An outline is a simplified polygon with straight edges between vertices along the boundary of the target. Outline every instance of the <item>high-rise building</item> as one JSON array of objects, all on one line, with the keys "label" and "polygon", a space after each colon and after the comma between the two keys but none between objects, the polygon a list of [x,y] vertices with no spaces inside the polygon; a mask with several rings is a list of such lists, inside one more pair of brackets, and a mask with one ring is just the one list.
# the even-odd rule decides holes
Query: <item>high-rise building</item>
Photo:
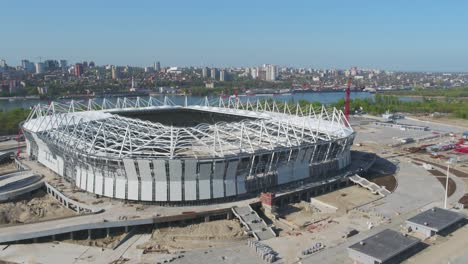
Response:
[{"label": "high-rise building", "polygon": [[221,81],[225,81],[226,79],[226,71],[224,70],[220,70],[219,79]]},{"label": "high-rise building", "polygon": [[84,68],[83,64],[80,63],[76,63],[75,66],[75,76],[77,77],[79,77],[83,74]]},{"label": "high-rise building", "polygon": [[269,81],[275,81],[277,78],[277,70],[278,72],[277,66],[273,65],[267,65],[265,66],[266,76],[266,80]]},{"label": "high-rise building", "polygon": [[61,61],[60,59],[60,66],[62,69],[66,69],[68,65],[68,64],[67,60],[62,59]]},{"label": "high-rise building", "polygon": [[215,68],[211,68],[211,74],[210,74],[212,79],[217,79],[217,69]]},{"label": "high-rise building", "polygon": [[111,69],[112,73],[112,79],[118,79],[119,77],[118,71],[116,66],[112,66],[112,71]]},{"label": "high-rise building", "polygon": [[33,63],[28,60],[22,60],[21,63],[21,68],[27,73],[34,73],[35,71],[35,67],[34,63]]},{"label": "high-rise building", "polygon": [[258,77],[258,69],[256,68],[252,68],[250,72],[251,72],[251,76],[254,80],[255,79]]},{"label": "high-rise building", "polygon": [[131,84],[131,88],[132,90],[136,89],[138,85],[137,82],[138,81],[135,81],[133,76],[132,75]]},{"label": "high-rise building", "polygon": [[203,67],[202,72],[202,77],[205,78],[205,79],[210,77],[210,73],[208,68],[207,67]]},{"label": "high-rise building", "polygon": [[44,63],[40,62],[36,63],[35,66],[36,74],[41,74],[45,72],[45,67]]},{"label": "high-rise building", "polygon": [[0,61],[0,67],[2,68],[6,68],[7,66],[6,60],[2,59]]},{"label": "high-rise building", "polygon": [[259,68],[261,69],[256,69],[258,70],[257,74],[257,78],[261,80],[267,80],[266,75],[266,70],[265,72],[264,68]]},{"label": "high-rise building", "polygon": [[90,61],[88,65],[89,68],[94,68],[95,66],[95,62],[94,61]]},{"label": "high-rise building", "polygon": [[45,70],[50,71],[52,71],[58,69],[59,65],[58,61],[54,60],[47,60],[43,62],[45,67]]},{"label": "high-rise building", "polygon": [[154,69],[157,73],[158,72],[161,70],[160,62],[158,61],[154,63]]}]

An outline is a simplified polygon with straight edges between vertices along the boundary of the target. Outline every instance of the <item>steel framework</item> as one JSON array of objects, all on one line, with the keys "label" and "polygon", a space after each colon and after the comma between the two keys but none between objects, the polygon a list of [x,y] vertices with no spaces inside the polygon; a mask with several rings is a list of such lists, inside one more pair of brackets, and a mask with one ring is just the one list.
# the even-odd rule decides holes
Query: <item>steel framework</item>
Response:
[{"label": "steel framework", "polygon": [[[101,103],[91,100],[86,104],[74,101],[64,104],[53,102],[48,105],[36,105],[24,124],[24,128],[36,133],[63,148],[76,150],[84,154],[105,157],[132,158],[148,158],[163,157],[171,159],[185,157],[201,158],[220,157],[273,150],[282,147],[286,148],[345,138],[353,133],[342,112],[334,108],[330,110],[323,106],[317,110],[311,106],[306,109],[297,105],[292,107],[286,103],[280,103],[265,101],[242,101],[234,98],[210,100],[206,99],[200,104],[189,105],[186,100],[184,105],[176,105],[166,96],[163,101],[151,97],[147,100],[140,98],[133,99],[119,98],[114,102],[104,99]],[[119,116],[118,113],[124,111],[156,111],[160,109],[177,109],[182,108],[207,112],[212,112],[249,117],[239,122],[221,122],[213,124],[200,124],[193,127],[175,127],[153,122]]]}]

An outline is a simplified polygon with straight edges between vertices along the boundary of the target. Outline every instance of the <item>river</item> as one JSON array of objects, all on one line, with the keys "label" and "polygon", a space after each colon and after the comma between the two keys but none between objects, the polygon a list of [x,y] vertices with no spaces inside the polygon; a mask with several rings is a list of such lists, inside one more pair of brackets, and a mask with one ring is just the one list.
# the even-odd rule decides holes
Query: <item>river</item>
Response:
[{"label": "river", "polygon": [[[239,100],[247,100],[254,101],[257,99],[269,99],[269,98],[280,101],[290,101],[297,102],[300,100],[304,100],[312,102],[317,101],[325,104],[329,104],[337,101],[345,96],[345,92],[312,92],[308,93],[298,93],[270,96],[266,95],[248,96],[239,96]],[[0,110],[8,110],[16,108],[29,108],[39,103],[46,104],[50,102],[49,100],[31,99],[23,99],[20,98],[12,100],[0,100]],[[367,92],[351,92],[351,99],[360,98],[369,98],[375,95]],[[168,95],[167,97],[173,102],[180,105],[183,105],[185,101],[185,96],[175,95]],[[191,96],[187,98],[188,104],[194,104],[202,102],[206,98],[199,96]],[[403,97],[398,97],[402,100],[406,101],[421,100],[421,98]],[[154,96],[159,100],[163,101],[164,96]],[[102,98],[97,98],[94,100],[98,103],[102,102]],[[65,100],[55,100],[58,102],[66,102],[71,100],[67,99]],[[87,99],[80,99],[79,102],[87,103]],[[114,101],[118,99],[117,98],[106,99]],[[148,97],[140,97],[147,101]],[[209,99],[217,99],[214,97],[209,97]]]}]

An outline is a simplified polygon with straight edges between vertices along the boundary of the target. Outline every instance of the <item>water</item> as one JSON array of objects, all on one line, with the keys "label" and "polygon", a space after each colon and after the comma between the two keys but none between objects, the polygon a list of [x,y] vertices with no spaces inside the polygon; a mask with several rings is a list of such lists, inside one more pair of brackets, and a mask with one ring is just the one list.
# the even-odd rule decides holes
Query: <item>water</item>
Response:
[{"label": "water", "polygon": [[[337,101],[345,97],[345,92],[312,92],[310,93],[299,93],[270,96],[266,95],[250,96],[239,96],[239,100],[247,100],[254,101],[258,99],[271,99],[281,101],[288,101],[297,102],[301,100],[305,100],[311,102],[316,101],[325,104],[329,104]],[[0,110],[8,110],[18,108],[29,108],[39,103],[44,104],[48,104],[51,100],[29,99],[16,99],[14,100],[0,100]],[[371,98],[375,95],[367,92],[351,92],[351,99],[360,98]],[[185,96],[169,95],[167,97],[176,104],[183,105],[185,102]],[[187,98],[188,104],[197,104],[204,101],[206,97],[196,96],[191,96]],[[421,100],[421,98],[399,97],[402,101]],[[164,101],[164,96],[155,96],[155,98],[161,101]],[[86,104],[88,99],[75,100]],[[94,100],[98,103],[102,103],[102,98],[97,98]],[[54,100],[58,102],[67,102],[71,99],[66,99],[64,100]],[[217,99],[217,97],[208,97],[209,100]],[[105,99],[114,101],[118,99],[115,98]],[[146,101],[149,97],[140,97]]]}]

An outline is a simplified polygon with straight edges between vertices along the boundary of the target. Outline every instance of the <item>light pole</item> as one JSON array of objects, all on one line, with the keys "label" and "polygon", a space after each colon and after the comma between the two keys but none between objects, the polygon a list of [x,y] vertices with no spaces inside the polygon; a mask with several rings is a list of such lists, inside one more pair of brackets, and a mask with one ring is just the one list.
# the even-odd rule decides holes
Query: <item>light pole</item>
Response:
[{"label": "light pole", "polygon": [[447,171],[446,178],[445,193],[444,208],[447,209],[448,192],[449,175],[450,164],[452,163],[452,159],[450,159],[446,162],[447,164]]}]

